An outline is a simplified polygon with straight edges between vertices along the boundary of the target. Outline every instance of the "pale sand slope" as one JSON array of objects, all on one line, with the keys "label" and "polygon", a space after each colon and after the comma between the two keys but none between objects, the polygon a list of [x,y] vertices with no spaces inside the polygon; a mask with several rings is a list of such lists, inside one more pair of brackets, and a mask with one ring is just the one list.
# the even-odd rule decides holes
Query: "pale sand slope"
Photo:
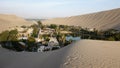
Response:
[{"label": "pale sand slope", "polygon": [[21,26],[26,25],[24,26],[29,26],[36,23],[28,21],[27,21],[24,19],[20,17],[14,15],[0,14],[0,32],[7,30],[11,28],[13,28],[17,26]]},{"label": "pale sand slope", "polygon": [[88,14],[75,16],[63,18],[56,18],[42,21],[44,25],[45,24],[55,24],[62,25],[60,24],[65,25],[76,25],[74,26],[78,25],[82,27],[89,28],[96,28],[98,30],[103,30],[112,29],[116,29],[120,30],[120,26],[119,28],[120,24],[120,8],[116,9],[110,10],[94,13]]},{"label": "pale sand slope", "polygon": [[68,55],[64,64],[62,68],[120,68],[120,41],[118,42],[108,41],[104,41],[88,40],[81,40],[79,41],[73,45],[73,46],[68,54]]}]

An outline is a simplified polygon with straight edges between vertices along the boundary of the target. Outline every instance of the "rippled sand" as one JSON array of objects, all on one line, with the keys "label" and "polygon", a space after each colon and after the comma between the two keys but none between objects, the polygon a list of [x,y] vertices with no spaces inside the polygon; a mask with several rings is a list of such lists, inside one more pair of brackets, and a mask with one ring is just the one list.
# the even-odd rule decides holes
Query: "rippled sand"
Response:
[{"label": "rippled sand", "polygon": [[62,67],[63,68],[120,68],[120,41],[118,42],[108,41],[104,41],[88,40],[81,40],[77,42],[76,42],[70,50]]}]

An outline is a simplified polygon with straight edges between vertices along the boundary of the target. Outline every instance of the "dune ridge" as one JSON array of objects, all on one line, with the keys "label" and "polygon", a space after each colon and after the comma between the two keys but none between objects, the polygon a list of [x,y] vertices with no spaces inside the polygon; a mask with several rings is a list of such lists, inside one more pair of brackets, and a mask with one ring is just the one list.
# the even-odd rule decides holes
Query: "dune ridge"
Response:
[{"label": "dune ridge", "polygon": [[116,8],[118,9],[114,9],[105,11],[99,12],[88,14],[76,16],[61,18],[56,18],[43,21],[41,21],[45,24],[51,24],[66,25],[76,25],[74,26],[78,25],[85,28],[96,28],[98,30],[102,30],[115,29],[120,30],[120,26],[119,28],[120,24],[120,8]]},{"label": "dune ridge", "polygon": [[28,26],[33,24],[33,22],[27,21],[24,19],[20,17],[14,15],[0,14],[0,32],[4,31],[5,30],[9,30],[7,29],[13,28],[17,26],[21,26],[24,25]]},{"label": "dune ridge", "polygon": [[73,45],[72,44],[72,48],[70,49],[65,61],[64,62],[63,66],[60,68],[120,68],[120,53],[119,55],[120,49],[120,42],[118,41],[108,41],[92,40],[81,40],[77,42]]}]

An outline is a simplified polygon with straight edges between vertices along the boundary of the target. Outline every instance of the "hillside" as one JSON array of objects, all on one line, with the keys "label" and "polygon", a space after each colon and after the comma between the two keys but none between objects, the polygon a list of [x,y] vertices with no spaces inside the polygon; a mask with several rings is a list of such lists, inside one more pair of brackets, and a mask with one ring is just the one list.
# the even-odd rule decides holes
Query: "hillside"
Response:
[{"label": "hillside", "polygon": [[120,42],[118,41],[108,41],[92,40],[81,40],[79,41],[78,41],[74,44],[73,45],[71,49],[70,49],[65,61],[63,67],[61,68],[120,68],[120,53],[119,55],[120,51]]},{"label": "hillside", "polygon": [[1,50],[0,48],[0,68],[120,68],[120,42],[118,41],[108,41],[92,40],[81,40],[76,42],[75,42],[65,47],[54,51],[46,52],[35,52],[37,53],[29,52],[16,52],[8,51],[2,48]]},{"label": "hillside", "polygon": [[66,25],[78,25],[82,27],[89,28],[95,28],[99,30],[115,29],[116,29],[120,30],[120,8],[117,9],[109,10],[100,12],[94,13],[83,15],[69,17],[63,18],[56,18],[43,21],[44,24],[56,24],[61,25],[59,24]]},{"label": "hillside", "polygon": [[27,25],[27,26],[33,24],[33,22],[29,22],[20,17],[18,17],[14,15],[10,15],[0,14],[0,32],[1,32],[10,28],[10,27],[14,27],[18,26]]}]

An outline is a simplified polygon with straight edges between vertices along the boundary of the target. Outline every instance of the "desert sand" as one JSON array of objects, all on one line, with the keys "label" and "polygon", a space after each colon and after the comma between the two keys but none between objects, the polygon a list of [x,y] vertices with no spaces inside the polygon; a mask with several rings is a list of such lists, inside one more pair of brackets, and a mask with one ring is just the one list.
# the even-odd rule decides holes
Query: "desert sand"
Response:
[{"label": "desert sand", "polygon": [[96,28],[98,30],[105,30],[112,29],[116,29],[120,30],[120,26],[119,28],[120,24],[120,8],[116,9],[115,9],[103,11],[99,12],[93,13],[82,15],[68,17],[62,18],[56,18],[45,20],[44,19],[43,24],[51,24],[66,25],[71,25],[80,26],[86,28]]},{"label": "desert sand", "polygon": [[82,40],[75,42],[65,47],[58,50],[46,52],[33,53],[31,52],[15,52],[11,51],[1,48],[0,49],[0,68],[120,68],[120,41],[106,41],[90,40]]},{"label": "desert sand", "polygon": [[120,68],[120,41],[117,42],[113,41],[105,41],[89,40],[81,40],[77,42],[73,45],[68,54],[65,61],[64,62],[63,66],[60,68]]},{"label": "desert sand", "polygon": [[45,52],[16,52],[7,50],[3,48],[0,48],[0,68],[60,68],[60,67],[63,63],[63,61],[67,54],[66,54],[69,50],[70,49],[72,44],[69,46],[67,46],[63,48],[53,51]]},{"label": "desert sand", "polygon": [[11,28],[15,28],[17,26],[21,26],[26,25],[24,26],[29,26],[36,23],[29,21],[27,21],[24,19],[15,15],[10,15],[4,14],[0,14],[0,32],[7,30]]}]

